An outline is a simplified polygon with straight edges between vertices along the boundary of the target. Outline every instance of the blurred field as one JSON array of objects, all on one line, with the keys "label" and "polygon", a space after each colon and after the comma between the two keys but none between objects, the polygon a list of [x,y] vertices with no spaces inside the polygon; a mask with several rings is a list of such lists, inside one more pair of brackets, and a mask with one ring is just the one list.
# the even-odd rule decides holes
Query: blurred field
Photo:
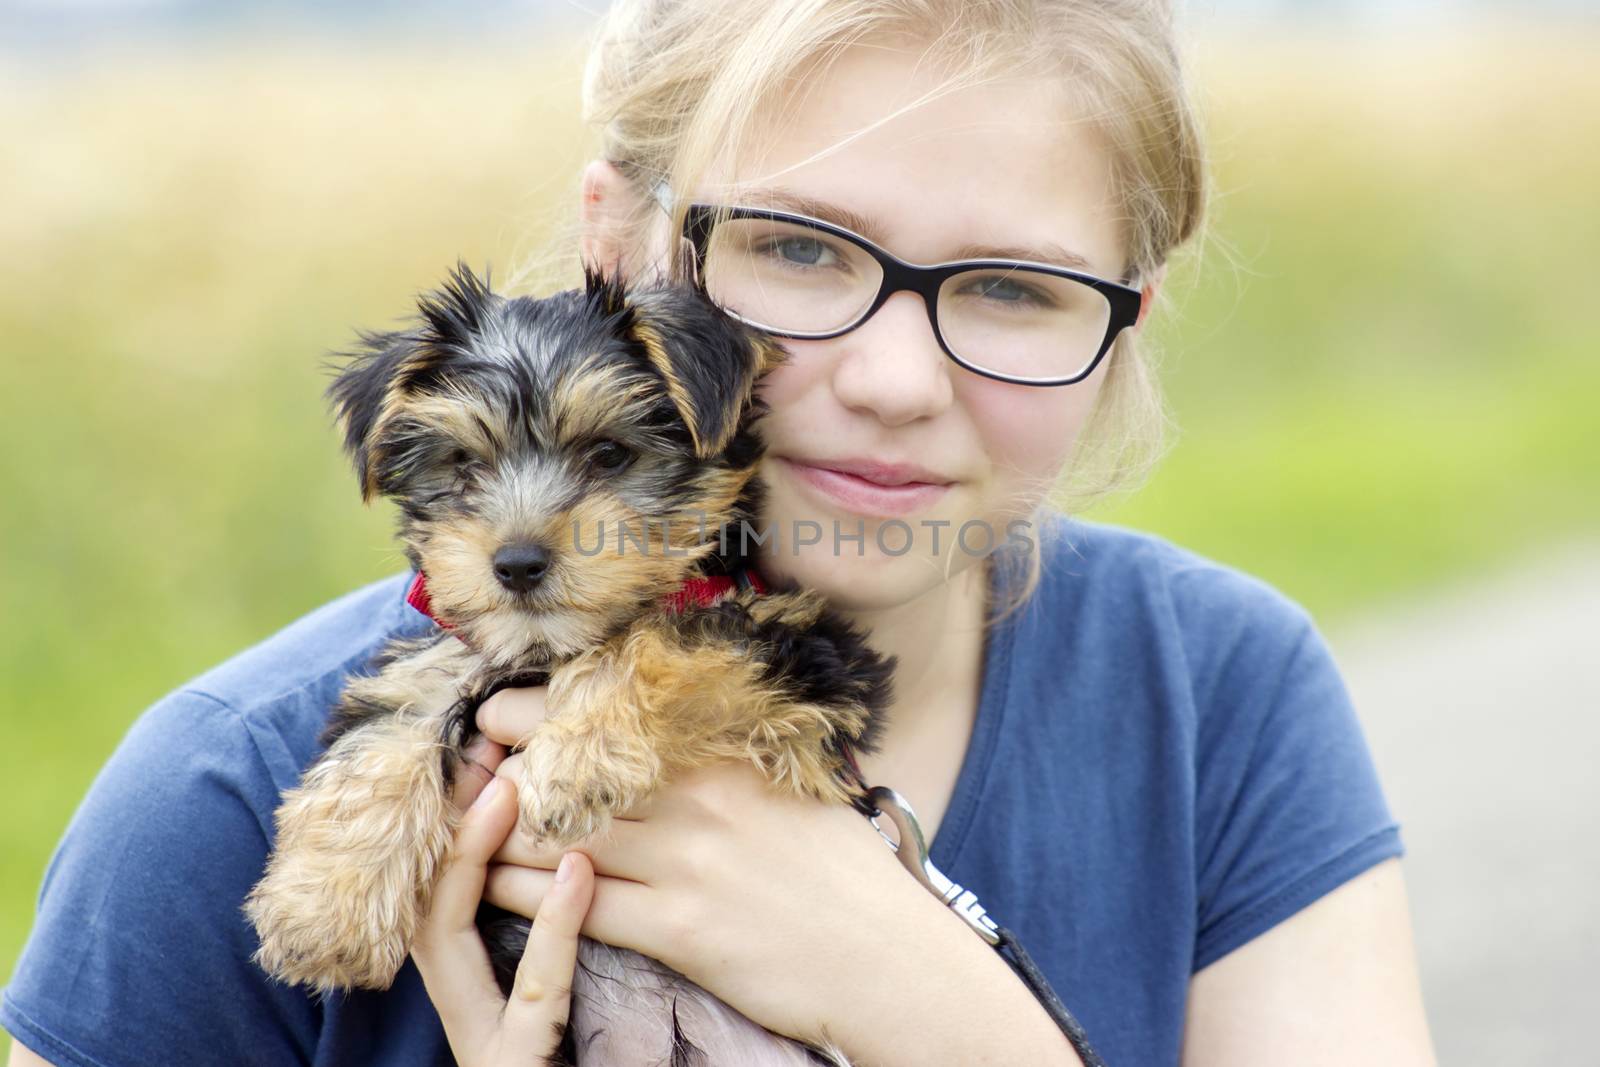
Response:
[{"label": "blurred field", "polygon": [[[0,665],[5,737],[0,753],[0,974],[7,974],[29,926],[42,865],[87,783],[140,709],[175,685],[339,593],[399,568],[385,511],[363,512],[322,408],[320,355],[397,316],[458,257],[505,270],[559,231],[588,144],[576,121],[578,45],[395,45],[378,54],[299,40],[179,53],[105,52],[45,75],[0,68],[0,482],[6,633]],[[1204,39],[1198,53],[1221,185],[1211,247],[1179,266],[1160,333],[1180,440],[1144,491],[1094,516],[1146,527],[1272,581],[1331,625],[1600,525],[1600,329],[1593,315],[1591,251],[1600,235],[1592,183],[1600,168],[1600,82],[1592,41],[1499,28],[1468,37],[1392,40]]]},{"label": "blurred field", "polygon": [[1161,331],[1169,353],[1165,374],[1181,430],[1178,445],[1145,490],[1100,517],[1169,532],[1183,543],[1273,580],[1329,624],[1468,572],[1533,554],[1564,530],[1593,527],[1600,515],[1600,326],[1592,314],[1594,271],[1588,258],[1600,231],[1591,188],[1600,164],[1600,77],[1593,64],[1595,36],[1564,37],[1498,24],[1469,35],[1398,36],[1375,41],[1256,38],[1202,44],[1200,74],[1212,114],[1219,183],[1213,246],[1198,260]]}]

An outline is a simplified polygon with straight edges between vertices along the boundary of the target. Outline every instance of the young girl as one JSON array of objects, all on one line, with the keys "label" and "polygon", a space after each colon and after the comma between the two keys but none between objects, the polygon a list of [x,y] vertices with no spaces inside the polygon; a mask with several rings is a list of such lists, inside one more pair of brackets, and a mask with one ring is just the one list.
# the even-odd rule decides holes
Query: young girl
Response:
[{"label": "young girl", "polygon": [[[864,776],[902,792],[917,810],[937,864],[1016,933],[1109,1064],[1431,1064],[1399,862],[1403,849],[1332,656],[1304,610],[1263,583],[1152,536],[1051,511],[1047,493],[1082,503],[1139,471],[1156,450],[1161,404],[1138,341],[1170,255],[1201,223],[1204,157],[1163,5],[1149,0],[621,0],[606,16],[586,81],[586,106],[605,143],[581,181],[582,256],[631,280],[678,272],[691,259],[727,310],[785,336],[791,359],[765,380],[768,502],[761,570],[821,590],[899,660],[890,727]],[[1073,1064],[1079,1060],[1032,995],[983,941],[909,876],[856,811],[780,796],[748,765],[721,765],[677,778],[600,839],[562,856],[513,832],[514,743],[544,716],[543,690],[504,690],[481,706],[480,776],[463,778],[456,799],[468,810],[430,919],[393,989],[317,1001],[260,974],[239,904],[263,871],[278,794],[295,783],[343,679],[388,638],[432,626],[403,603],[409,573],[358,590],[173,693],[144,714],[94,785],[47,871],[36,927],[0,1009],[17,1064],[342,1064],[536,1064],[554,1048],[579,932],[662,959],[770,1030],[839,1047],[858,1064]],[[471,920],[480,898],[538,919],[511,1003],[499,997]]]}]

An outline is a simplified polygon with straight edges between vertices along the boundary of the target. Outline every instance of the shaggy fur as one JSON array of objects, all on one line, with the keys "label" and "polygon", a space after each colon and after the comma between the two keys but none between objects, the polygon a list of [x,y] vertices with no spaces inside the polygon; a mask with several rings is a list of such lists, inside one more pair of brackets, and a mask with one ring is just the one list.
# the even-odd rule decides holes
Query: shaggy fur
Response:
[{"label": "shaggy fur", "polygon": [[[504,299],[460,265],[442,290],[424,297],[410,329],[366,334],[329,389],[366,500],[382,494],[398,503],[403,549],[427,582],[434,615],[452,629],[387,645],[368,673],[350,679],[321,737],[324,750],[277,809],[275,848],[245,907],[261,939],[256,961],[277,978],[323,991],[389,987],[405,958],[457,829],[450,791],[475,730],[475,708],[499,687],[548,682],[552,716],[524,740],[519,799],[523,828],[562,846],[599,831],[677,771],[725,758],[750,760],[779,788],[833,802],[848,801],[842,745],[873,751],[888,698],[891,665],[812,592],[734,593],[711,606],[669,611],[661,599],[691,576],[729,573],[744,563],[722,531],[755,518],[760,500],[757,379],[783,355],[773,340],[721,314],[698,287],[660,285],[629,291],[591,272],[584,288],[539,299]],[[695,1063],[733,1067],[816,1062],[818,1051],[768,1033],[656,961],[584,940],[562,1060],[602,1064]],[[529,921],[484,904],[479,917],[501,986],[509,991]]]}]

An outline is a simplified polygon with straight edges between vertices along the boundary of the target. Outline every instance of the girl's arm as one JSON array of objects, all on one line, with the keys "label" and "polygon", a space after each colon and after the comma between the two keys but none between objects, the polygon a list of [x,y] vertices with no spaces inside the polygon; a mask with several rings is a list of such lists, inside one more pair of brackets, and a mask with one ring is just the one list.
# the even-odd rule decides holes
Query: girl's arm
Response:
[{"label": "girl's arm", "polygon": [[1436,1062],[1425,1018],[1400,860],[1392,857],[1348,882],[1276,926],[1196,973],[1190,985],[1181,1067],[1271,1067],[1290,1062],[1307,1067],[1352,1063],[1430,1067]]},{"label": "girl's arm", "polygon": [[13,1038],[7,1067],[55,1067]]}]

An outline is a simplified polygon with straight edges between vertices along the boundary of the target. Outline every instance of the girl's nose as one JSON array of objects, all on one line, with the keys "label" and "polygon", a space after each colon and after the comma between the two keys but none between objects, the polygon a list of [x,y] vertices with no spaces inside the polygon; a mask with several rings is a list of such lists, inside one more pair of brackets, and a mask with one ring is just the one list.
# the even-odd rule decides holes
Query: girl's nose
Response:
[{"label": "girl's nose", "polygon": [[951,405],[953,393],[950,371],[956,369],[938,343],[922,297],[912,291],[894,293],[867,322],[832,342],[843,346],[833,372],[832,384],[836,395],[847,408],[871,413],[883,424],[891,427],[939,414]]}]

